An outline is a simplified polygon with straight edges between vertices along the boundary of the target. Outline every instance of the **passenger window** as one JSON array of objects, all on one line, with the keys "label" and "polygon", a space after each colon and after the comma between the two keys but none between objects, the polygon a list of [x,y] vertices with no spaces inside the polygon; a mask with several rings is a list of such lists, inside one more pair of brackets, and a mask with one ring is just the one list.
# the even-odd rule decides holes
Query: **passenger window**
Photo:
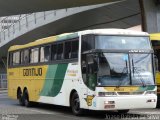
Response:
[{"label": "passenger window", "polygon": [[39,48],[33,48],[32,50],[31,48],[30,59],[30,63],[38,63],[39,59],[38,61],[39,57]]},{"label": "passenger window", "polygon": [[50,59],[50,46],[44,46],[46,47],[41,47],[40,54],[41,52],[40,57],[40,62],[48,62]]},{"label": "passenger window", "polygon": [[79,45],[77,40],[75,41],[73,41],[72,44],[72,49],[71,58],[78,58],[78,47]]},{"label": "passenger window", "polygon": [[59,60],[63,59],[63,43],[59,44],[58,45],[57,48],[58,46],[57,51],[57,60]]},{"label": "passenger window", "polygon": [[20,63],[20,52],[18,51],[19,52],[14,52],[13,55],[13,65],[19,65]]},{"label": "passenger window", "polygon": [[52,44],[51,51],[51,56],[52,58],[50,59],[55,60],[57,59],[57,45],[55,43],[53,46]]},{"label": "passenger window", "polygon": [[25,64],[29,63],[29,50],[27,49],[22,51],[21,52],[21,64]]},{"label": "passenger window", "polygon": [[24,55],[23,51],[21,51],[21,64],[23,64],[23,55]]},{"label": "passenger window", "polygon": [[66,59],[70,59],[71,57],[71,42],[66,42],[65,45],[65,54],[64,58]]}]

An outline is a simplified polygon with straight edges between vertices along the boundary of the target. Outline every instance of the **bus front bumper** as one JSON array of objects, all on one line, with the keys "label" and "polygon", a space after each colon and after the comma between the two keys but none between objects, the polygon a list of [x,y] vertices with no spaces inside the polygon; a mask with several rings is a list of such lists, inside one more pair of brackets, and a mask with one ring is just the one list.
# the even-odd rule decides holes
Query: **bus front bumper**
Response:
[{"label": "bus front bumper", "polygon": [[150,108],[155,108],[157,103],[157,96],[155,95],[145,95],[139,96],[133,95],[135,96],[126,96],[110,97],[97,97],[96,100],[96,106],[93,106],[97,109],[95,110],[118,110],[133,109]]}]

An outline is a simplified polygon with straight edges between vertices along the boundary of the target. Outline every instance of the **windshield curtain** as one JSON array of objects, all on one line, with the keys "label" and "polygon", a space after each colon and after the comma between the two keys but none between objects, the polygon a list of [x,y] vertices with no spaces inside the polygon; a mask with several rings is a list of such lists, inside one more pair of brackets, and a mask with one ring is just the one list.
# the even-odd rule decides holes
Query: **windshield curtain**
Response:
[{"label": "windshield curtain", "polygon": [[127,36],[95,36],[95,49],[151,49],[151,47],[149,37],[145,37],[133,36],[134,37],[130,36],[129,37]]},{"label": "windshield curtain", "polygon": [[[153,73],[152,66],[151,54],[137,54],[119,53],[120,54],[114,53],[102,53],[99,57],[99,61],[98,80],[98,85],[103,86],[120,86],[139,85],[154,85]],[[129,59],[130,57],[130,61]]]},{"label": "windshield curtain", "polygon": [[154,84],[153,77],[153,72],[151,58],[151,54],[130,54],[131,71],[132,80],[132,84],[135,85],[152,85]]}]

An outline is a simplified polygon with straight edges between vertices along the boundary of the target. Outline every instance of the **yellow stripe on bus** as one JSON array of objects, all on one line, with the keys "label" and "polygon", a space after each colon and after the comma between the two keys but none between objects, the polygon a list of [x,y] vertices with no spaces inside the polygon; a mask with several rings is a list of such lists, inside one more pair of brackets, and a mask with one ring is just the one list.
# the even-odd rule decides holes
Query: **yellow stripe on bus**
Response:
[{"label": "yellow stripe on bus", "polygon": [[133,87],[129,86],[131,87],[104,87],[105,90],[109,92],[116,92],[114,91],[121,92],[133,92],[138,90],[140,88],[138,87]]}]

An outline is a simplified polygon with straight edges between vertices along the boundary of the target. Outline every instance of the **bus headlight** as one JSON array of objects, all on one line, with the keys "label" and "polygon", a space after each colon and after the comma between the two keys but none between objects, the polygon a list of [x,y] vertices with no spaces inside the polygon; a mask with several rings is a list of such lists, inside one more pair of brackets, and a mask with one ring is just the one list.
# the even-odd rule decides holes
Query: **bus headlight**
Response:
[{"label": "bus headlight", "polygon": [[155,91],[146,91],[145,95],[152,95],[152,94],[156,95],[158,93]]},{"label": "bus headlight", "polygon": [[98,96],[102,97],[109,96],[116,96],[118,94],[115,92],[100,92],[99,91]]}]

